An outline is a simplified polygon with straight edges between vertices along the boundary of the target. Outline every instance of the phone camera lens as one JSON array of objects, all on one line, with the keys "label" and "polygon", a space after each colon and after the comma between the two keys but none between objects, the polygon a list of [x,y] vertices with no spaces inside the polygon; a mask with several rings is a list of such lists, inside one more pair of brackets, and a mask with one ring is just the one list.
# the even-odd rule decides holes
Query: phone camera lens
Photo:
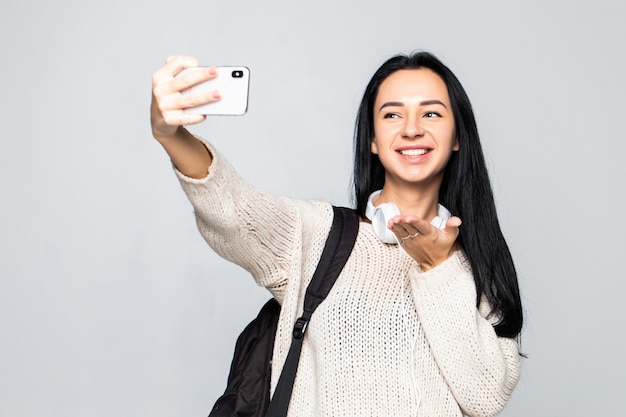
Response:
[{"label": "phone camera lens", "polygon": [[234,70],[236,71],[233,71],[231,75],[232,75],[233,78],[242,78],[243,76],[243,71],[239,70]]}]

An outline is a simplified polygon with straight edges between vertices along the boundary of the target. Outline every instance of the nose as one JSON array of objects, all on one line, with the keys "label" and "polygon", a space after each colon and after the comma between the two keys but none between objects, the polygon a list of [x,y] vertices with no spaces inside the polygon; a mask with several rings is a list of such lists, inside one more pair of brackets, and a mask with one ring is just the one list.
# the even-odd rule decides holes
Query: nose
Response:
[{"label": "nose", "polygon": [[422,136],[425,133],[418,117],[414,116],[410,116],[405,119],[405,123],[403,127],[403,137],[410,138],[414,138]]}]

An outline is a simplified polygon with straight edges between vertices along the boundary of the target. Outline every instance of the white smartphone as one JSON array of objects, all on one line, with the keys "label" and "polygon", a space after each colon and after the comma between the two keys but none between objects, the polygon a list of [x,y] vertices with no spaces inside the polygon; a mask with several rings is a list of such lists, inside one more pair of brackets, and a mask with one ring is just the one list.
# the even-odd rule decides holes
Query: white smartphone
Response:
[{"label": "white smartphone", "polygon": [[[215,78],[196,85],[186,90],[182,91],[182,94],[193,93],[218,90],[221,95],[221,99],[215,102],[186,109],[184,111],[191,114],[214,115],[242,115],[246,113],[248,105],[249,85],[250,70],[244,66],[218,66],[217,69],[218,74]],[[178,75],[188,72],[202,69],[202,67],[194,67],[182,70]]]}]

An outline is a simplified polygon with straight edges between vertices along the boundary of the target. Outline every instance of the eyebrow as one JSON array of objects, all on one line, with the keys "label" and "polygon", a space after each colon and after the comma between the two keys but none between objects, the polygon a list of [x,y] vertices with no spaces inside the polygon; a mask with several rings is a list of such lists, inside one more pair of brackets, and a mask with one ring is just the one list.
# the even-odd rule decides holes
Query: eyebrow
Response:
[{"label": "eyebrow", "polygon": [[[439,100],[435,99],[431,99],[433,100],[426,100],[419,103],[421,106],[434,105],[440,105],[447,109],[447,107],[444,103]],[[384,103],[380,106],[379,111],[386,107],[403,107],[405,103],[399,102],[388,102]]]}]

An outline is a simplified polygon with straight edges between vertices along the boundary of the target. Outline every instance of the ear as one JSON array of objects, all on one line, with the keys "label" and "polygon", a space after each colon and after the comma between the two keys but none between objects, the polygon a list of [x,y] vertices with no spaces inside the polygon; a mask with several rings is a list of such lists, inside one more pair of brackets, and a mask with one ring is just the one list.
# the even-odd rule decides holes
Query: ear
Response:
[{"label": "ear", "polygon": [[455,137],[454,143],[452,149],[454,151],[459,151],[460,147],[460,146],[459,142],[458,137]]},{"label": "ear", "polygon": [[375,137],[373,137],[371,141],[371,153],[376,154],[378,154],[378,149]]}]

